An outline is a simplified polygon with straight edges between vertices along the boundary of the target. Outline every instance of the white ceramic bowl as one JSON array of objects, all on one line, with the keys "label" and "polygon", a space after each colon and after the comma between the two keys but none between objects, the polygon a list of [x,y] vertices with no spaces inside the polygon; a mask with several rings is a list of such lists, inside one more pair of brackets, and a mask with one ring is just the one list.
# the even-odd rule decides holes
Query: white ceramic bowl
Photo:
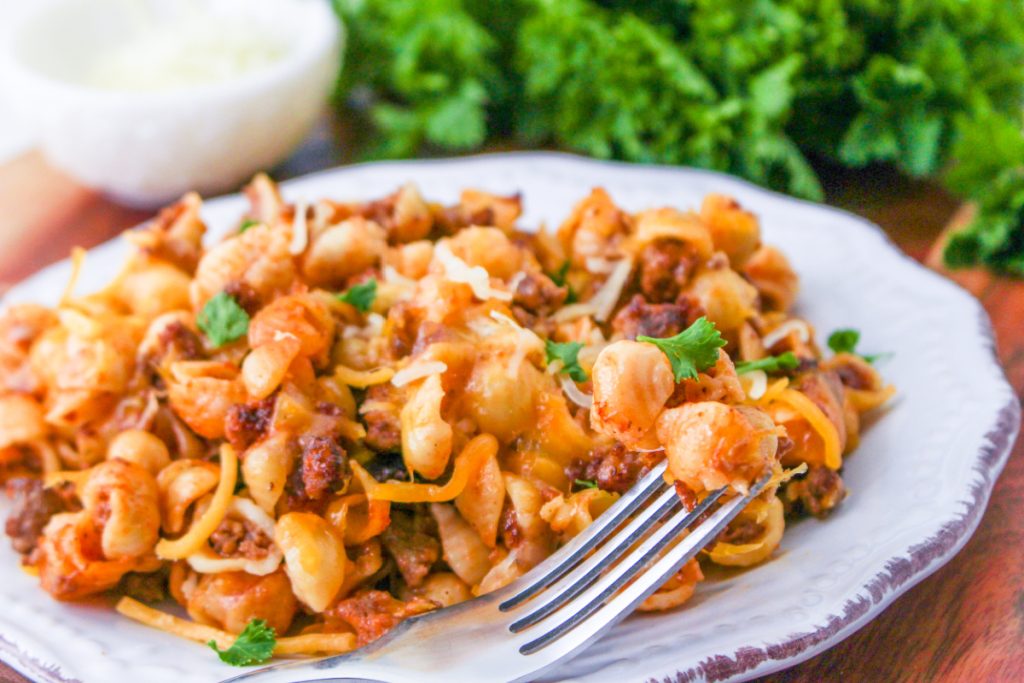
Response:
[{"label": "white ceramic bowl", "polygon": [[[154,91],[109,90],[82,85],[83,76],[102,50],[130,39],[138,26],[137,12],[145,3],[159,3],[161,13],[175,6],[159,0],[45,0],[12,27],[2,62],[12,102],[52,163],[83,182],[135,205],[156,205],[192,189],[209,194],[232,189],[256,171],[279,163],[304,137],[324,105],[339,70],[342,31],[326,0],[203,0],[203,10],[252,23],[275,36],[283,46],[283,56],[266,66],[221,82]],[[176,3],[187,10],[189,3]]]}]

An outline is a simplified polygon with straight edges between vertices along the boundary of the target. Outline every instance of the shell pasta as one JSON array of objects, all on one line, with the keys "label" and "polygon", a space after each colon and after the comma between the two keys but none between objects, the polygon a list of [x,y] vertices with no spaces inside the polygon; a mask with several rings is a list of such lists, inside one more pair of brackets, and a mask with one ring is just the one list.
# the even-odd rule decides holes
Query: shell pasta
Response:
[{"label": "shell pasta", "polygon": [[[411,184],[374,200],[288,204],[270,179],[259,175],[245,190],[251,206],[226,238],[205,245],[200,199],[191,193],[127,236],[133,250],[122,272],[98,293],[76,294],[73,281],[55,308],[20,303],[0,311],[0,471],[13,504],[5,529],[24,565],[56,600],[76,600],[108,591],[120,596],[119,612],[142,623],[223,648],[258,619],[277,635],[275,655],[288,656],[349,650],[375,640],[401,620],[505,587],[572,539],[660,461],[686,506],[721,486],[738,495],[768,471],[772,482],[711,546],[642,604],[641,610],[676,609],[692,596],[710,563],[746,567],[771,560],[788,522],[802,515],[825,516],[845,498],[842,463],[858,443],[862,416],[894,395],[870,361],[845,341],[822,353],[811,323],[790,313],[800,282],[782,252],[763,244],[757,218],[728,197],[711,195],[691,210],[664,207],[629,213],[601,188],[579,201],[556,230],[529,233],[519,225],[522,198],[466,189],[454,206],[430,202]],[[188,620],[144,603],[179,602]]]}]

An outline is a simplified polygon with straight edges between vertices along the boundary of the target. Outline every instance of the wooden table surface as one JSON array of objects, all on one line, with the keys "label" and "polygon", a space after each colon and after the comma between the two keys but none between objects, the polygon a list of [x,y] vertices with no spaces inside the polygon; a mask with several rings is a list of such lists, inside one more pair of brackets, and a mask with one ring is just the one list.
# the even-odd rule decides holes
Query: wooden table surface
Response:
[{"label": "wooden table surface", "polygon": [[[975,535],[951,562],[893,603],[881,616],[832,649],[800,665],[763,680],[788,683],[839,680],[854,682],[899,681],[1024,681],[1024,448],[1020,442],[995,488],[989,507]],[[0,167],[0,283],[12,283],[48,263],[66,256],[73,245],[93,246],[148,217],[148,212],[124,208],[81,186],[49,167],[37,153],[30,153]],[[854,172],[822,167],[829,203],[854,211],[881,225],[901,248],[915,258],[936,264],[934,245],[958,208],[954,200],[932,184],[908,181],[883,168]],[[1024,394],[1024,284],[968,271],[954,277],[982,300],[994,321],[999,355],[1019,396]],[[345,124],[325,118],[298,152],[274,173],[279,179],[348,162],[352,159],[341,151],[352,137]],[[0,664],[0,682],[24,682],[23,678]]]}]

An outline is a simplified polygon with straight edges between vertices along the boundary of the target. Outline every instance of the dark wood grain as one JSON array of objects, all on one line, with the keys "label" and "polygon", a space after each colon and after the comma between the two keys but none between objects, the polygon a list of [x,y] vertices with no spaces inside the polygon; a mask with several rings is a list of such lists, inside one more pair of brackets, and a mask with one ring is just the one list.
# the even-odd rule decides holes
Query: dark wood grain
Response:
[{"label": "dark wood grain", "polygon": [[[1024,681],[1024,451],[1018,442],[976,534],[954,560],[899,599],[878,618],[839,645],[805,663],[763,680],[793,683],[839,680],[865,683],[879,681]],[[117,206],[98,194],[81,187],[48,166],[37,153],[30,153],[0,168],[0,282],[13,282],[46,264],[66,256],[72,245],[92,246],[145,219],[146,213]],[[910,255],[937,267],[935,244],[957,210],[957,202],[930,183],[907,181],[891,171],[875,169],[853,172],[821,165],[829,202],[859,214],[881,225],[895,242]],[[993,318],[999,353],[1018,395],[1024,394],[1024,284],[969,271],[952,276],[980,298]],[[325,118],[299,151],[276,171],[277,177],[288,177],[351,161],[350,142],[359,133],[343,122]],[[25,680],[0,664],[0,683]]]}]

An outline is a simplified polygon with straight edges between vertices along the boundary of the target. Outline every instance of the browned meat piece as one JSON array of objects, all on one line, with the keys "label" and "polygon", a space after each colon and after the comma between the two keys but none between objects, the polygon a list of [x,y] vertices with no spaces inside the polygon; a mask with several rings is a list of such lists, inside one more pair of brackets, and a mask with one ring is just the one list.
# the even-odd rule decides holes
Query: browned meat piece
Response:
[{"label": "browned meat piece", "polygon": [[628,450],[620,443],[616,442],[612,445],[597,447],[587,457],[574,460],[567,469],[567,476],[572,480],[594,481],[601,489],[621,493],[626,491],[664,457],[663,453],[644,453]]},{"label": "browned meat piece", "polygon": [[400,453],[393,451],[376,454],[364,467],[373,478],[381,483],[390,480],[405,481],[409,481],[409,472]]},{"label": "browned meat piece", "polygon": [[12,509],[5,525],[5,532],[10,537],[13,548],[21,554],[28,554],[35,550],[42,530],[53,515],[78,507],[69,489],[45,488],[40,480],[31,478],[16,478],[7,482],[6,489],[8,496],[13,499]]},{"label": "browned meat piece", "polygon": [[382,543],[395,562],[406,583],[412,588],[421,584],[441,555],[440,544],[432,532],[434,523],[431,517],[393,509],[391,513],[391,523],[381,536]]},{"label": "browned meat piece", "polygon": [[412,616],[435,609],[438,605],[421,597],[416,597],[406,602],[400,601],[387,592],[378,590],[367,590],[340,601],[325,612],[329,621],[341,621],[356,631],[358,645],[362,646],[379,638],[403,620]]},{"label": "browned meat piece", "polygon": [[229,283],[224,289],[224,292],[231,296],[239,306],[245,310],[250,316],[255,315],[262,305],[260,295],[253,287],[241,281]]},{"label": "browned meat piece", "polygon": [[387,315],[387,323],[386,327],[390,352],[396,358],[400,358],[410,354],[416,341],[418,316],[416,311],[409,302],[400,301],[390,308]]},{"label": "browned meat piece", "polygon": [[634,339],[638,336],[667,337],[677,334],[697,320],[704,313],[700,305],[688,298],[682,298],[675,303],[648,303],[643,295],[636,294],[625,307],[619,310],[612,322],[612,331],[620,333],[627,339]]},{"label": "browned meat piece", "polygon": [[558,286],[544,273],[528,273],[520,279],[514,294],[513,302],[534,314],[548,314],[562,305],[568,296],[568,288],[564,286]]},{"label": "browned meat piece", "polygon": [[166,325],[161,331],[158,340],[161,348],[165,350],[161,357],[165,359],[169,356],[176,360],[193,360],[202,357],[202,343],[197,333],[180,321],[176,320]]},{"label": "browned meat piece", "polygon": [[502,511],[500,519],[500,529],[503,542],[507,548],[513,549],[519,546],[523,539],[523,532],[514,509],[510,504],[506,503]]},{"label": "browned meat piece", "polygon": [[235,404],[229,409],[225,424],[225,436],[229,443],[239,452],[244,450],[264,436],[270,426],[273,414],[276,399],[272,396],[251,404]]},{"label": "browned meat piece", "polygon": [[375,451],[382,452],[398,451],[401,447],[400,407],[396,390],[389,384],[371,386],[367,391],[364,403],[372,402],[391,405],[387,408],[367,411],[362,417],[366,426],[367,434],[365,441],[366,445]]},{"label": "browned meat piece", "polygon": [[754,520],[746,518],[738,518],[729,524],[725,530],[718,536],[717,541],[736,545],[741,545],[755,542],[765,533],[765,527]]},{"label": "browned meat piece", "polygon": [[123,594],[145,603],[159,603],[167,598],[167,585],[168,575],[166,571],[161,570],[153,573],[128,572],[121,580],[117,589]]},{"label": "browned meat piece", "polygon": [[827,467],[814,465],[810,467],[808,473],[802,478],[791,481],[784,487],[784,497],[790,503],[791,512],[809,514],[819,518],[825,518],[846,496],[846,490],[839,474]]},{"label": "browned meat piece", "polygon": [[649,301],[657,303],[675,302],[687,282],[696,262],[696,258],[684,244],[676,240],[661,239],[649,244],[641,252],[639,266],[639,276],[640,290]]},{"label": "browned meat piece", "polygon": [[351,476],[345,450],[335,441],[326,437],[318,436],[303,439],[302,443],[303,451],[301,463],[301,476],[305,495],[312,500],[319,500],[329,492],[342,488],[344,484]]},{"label": "browned meat piece", "polygon": [[241,557],[249,559],[260,559],[266,556],[273,541],[265,532],[248,520],[241,520],[229,518],[222,521],[210,538],[210,543],[215,553],[223,557]]}]

